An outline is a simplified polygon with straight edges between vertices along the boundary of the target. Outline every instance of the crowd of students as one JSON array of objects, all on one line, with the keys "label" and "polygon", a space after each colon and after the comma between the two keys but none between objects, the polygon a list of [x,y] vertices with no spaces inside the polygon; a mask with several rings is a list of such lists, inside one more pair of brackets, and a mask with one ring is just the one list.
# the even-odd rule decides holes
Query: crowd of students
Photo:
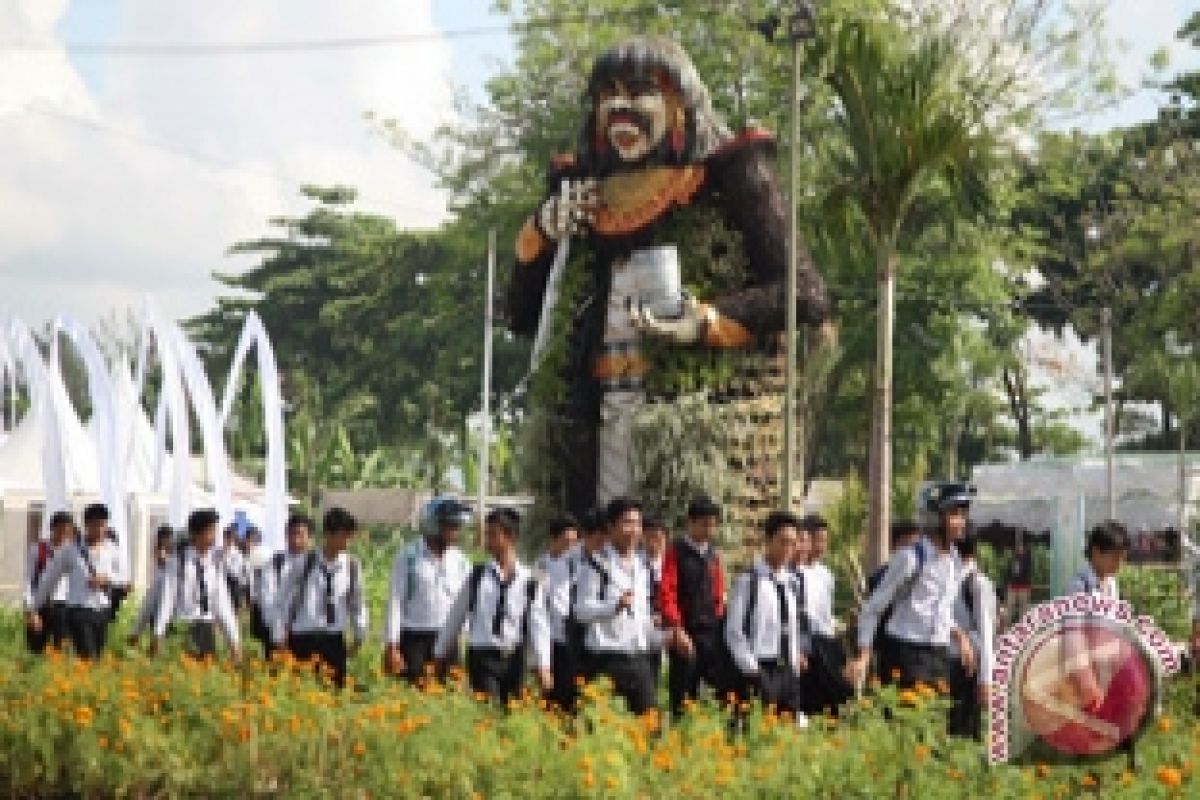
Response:
[{"label": "crowd of students", "polygon": [[[384,668],[389,675],[415,682],[459,663],[465,640],[465,671],[472,690],[503,703],[521,691],[530,672],[547,698],[568,712],[577,706],[579,685],[604,675],[634,714],[656,708],[665,659],[669,710],[676,716],[707,689],[718,699],[758,700],[790,713],[801,727],[813,713],[834,713],[873,672],[883,683],[947,685],[954,699],[947,727],[956,735],[980,737],[998,612],[995,589],[976,564],[974,540],[968,536],[969,486],[951,483],[927,497],[937,522],[923,529],[910,521],[894,525],[892,558],[868,581],[868,595],[856,618],[850,654],[845,653],[834,622],[834,575],[824,562],[829,527],[820,516],[773,512],[763,523],[761,547],[750,566],[735,572],[726,591],[726,567],[714,540],[722,512],[709,497],[697,497],[687,506],[683,533],[676,538],[634,498],[621,497],[576,519],[566,515],[550,523],[548,550],[530,566],[518,559],[522,520],[510,509],[491,510],[484,519],[486,561],[473,565],[457,544],[471,511],[454,498],[438,498],[428,507],[418,536],[400,549],[393,562],[383,624]],[[300,515],[288,520],[285,552],[269,553],[253,528],[240,543],[230,530],[218,547],[219,517],[212,509],[192,512],[183,543],[164,528],[156,541],[156,569],[130,637],[134,644],[149,633],[152,653],[172,631],[196,657],[215,656],[220,632],[234,658],[242,657],[238,609],[248,607],[249,629],[267,657],[280,650],[324,664],[339,687],[344,684],[348,659],[369,632],[363,566],[348,549],[359,527],[351,514],[335,507],[324,515],[319,545],[314,546],[314,522]],[[118,559],[103,506],[89,506],[80,537],[69,514],[54,514],[50,539],[31,548],[26,604],[31,649],[69,644],[81,658],[94,658],[104,649]],[[1116,594],[1115,576],[1129,543],[1120,526],[1105,523],[1089,534],[1086,567],[1069,590]],[[1099,691],[1082,677],[1085,698]]]}]

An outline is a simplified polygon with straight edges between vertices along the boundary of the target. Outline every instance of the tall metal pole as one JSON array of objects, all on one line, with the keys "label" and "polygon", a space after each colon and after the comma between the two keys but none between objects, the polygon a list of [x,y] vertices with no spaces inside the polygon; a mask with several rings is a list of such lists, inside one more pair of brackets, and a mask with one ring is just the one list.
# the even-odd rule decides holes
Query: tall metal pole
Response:
[{"label": "tall metal pole", "polygon": [[793,31],[792,39],[793,61],[793,72],[791,88],[791,136],[788,244],[788,257],[785,296],[785,370],[783,484],[782,507],[790,510],[793,506],[796,441],[797,338],[798,226],[797,207],[799,180],[800,80],[802,63],[801,40]]},{"label": "tall metal pole", "polygon": [[1105,427],[1105,443],[1107,515],[1110,520],[1116,520],[1116,500],[1114,482],[1115,473],[1114,456],[1115,425],[1113,395],[1113,356],[1112,315],[1111,308],[1105,307],[1102,312],[1104,363]]},{"label": "tall metal pole", "polygon": [[483,369],[481,407],[478,502],[477,506],[480,542],[483,543],[484,523],[490,478],[491,405],[490,400],[493,351],[493,332],[494,320],[493,303],[496,260],[496,231],[491,229],[488,236],[488,244],[484,317]]},{"label": "tall metal pole", "polygon": [[1179,432],[1179,447],[1178,470],[1179,488],[1178,529],[1181,535],[1186,535],[1187,509],[1187,487],[1186,450],[1186,433],[1187,423],[1182,414],[1178,414]]}]

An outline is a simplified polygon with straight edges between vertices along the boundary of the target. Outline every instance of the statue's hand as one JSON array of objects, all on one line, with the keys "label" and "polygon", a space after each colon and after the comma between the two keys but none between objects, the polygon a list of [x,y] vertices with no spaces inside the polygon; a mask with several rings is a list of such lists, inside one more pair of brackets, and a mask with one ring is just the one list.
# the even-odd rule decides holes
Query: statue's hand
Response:
[{"label": "statue's hand", "polygon": [[599,201],[598,184],[594,179],[584,179],[577,181],[564,181],[560,193],[549,198],[542,204],[537,213],[537,223],[543,235],[556,242],[563,237],[581,233],[593,220],[594,211]]},{"label": "statue's hand", "polygon": [[685,345],[698,343],[704,336],[707,325],[713,321],[715,310],[710,307],[702,306],[693,296],[685,295],[682,314],[679,318],[667,320],[656,317],[650,309],[638,302],[631,303],[630,312],[633,325],[640,332],[666,339],[675,343]]}]

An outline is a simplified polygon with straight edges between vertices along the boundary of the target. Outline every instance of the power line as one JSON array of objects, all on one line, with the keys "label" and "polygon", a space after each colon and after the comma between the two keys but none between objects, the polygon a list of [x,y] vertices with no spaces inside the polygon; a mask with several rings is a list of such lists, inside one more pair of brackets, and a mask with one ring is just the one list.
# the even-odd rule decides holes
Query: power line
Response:
[{"label": "power line", "polygon": [[567,15],[511,22],[506,24],[401,34],[285,40],[186,42],[89,42],[18,41],[0,42],[0,51],[27,52],[41,52],[63,50],[75,55],[98,55],[152,57],[197,57],[254,54],[282,54],[404,46],[439,40],[473,38],[553,28],[576,24],[586,24],[652,16],[663,12],[658,6],[643,6],[612,13]]}]

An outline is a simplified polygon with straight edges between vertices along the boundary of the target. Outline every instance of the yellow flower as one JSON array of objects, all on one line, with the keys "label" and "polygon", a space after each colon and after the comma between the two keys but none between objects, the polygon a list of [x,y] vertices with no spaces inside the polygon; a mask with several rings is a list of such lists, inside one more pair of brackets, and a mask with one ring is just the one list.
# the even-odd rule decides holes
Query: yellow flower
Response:
[{"label": "yellow flower", "polygon": [[927,745],[919,744],[914,747],[914,755],[918,761],[924,761],[929,758],[931,751]]},{"label": "yellow flower", "polygon": [[1171,732],[1172,722],[1169,716],[1163,716],[1157,720],[1156,726],[1159,731],[1165,733]]},{"label": "yellow flower", "polygon": [[360,741],[356,741],[353,746],[352,751],[355,756],[361,758],[365,755],[367,749],[363,742]]},{"label": "yellow flower", "polygon": [[605,782],[607,788],[611,790],[615,790],[618,786],[619,782],[617,778],[609,775]]},{"label": "yellow flower", "polygon": [[1095,777],[1091,774],[1087,774],[1081,779],[1081,784],[1086,787],[1095,787],[1098,783]]},{"label": "yellow flower", "polygon": [[81,706],[75,709],[73,716],[76,725],[80,727],[87,727],[91,725],[94,719],[94,711],[89,707],[85,706]]},{"label": "yellow flower", "polygon": [[900,692],[899,699],[902,704],[908,706],[917,706],[919,703],[919,696],[914,690],[905,690]]},{"label": "yellow flower", "polygon": [[591,772],[587,772],[583,774],[581,779],[585,787],[590,788],[594,785],[594,777]]},{"label": "yellow flower", "polygon": [[1045,763],[1041,763],[1036,766],[1035,771],[1037,778],[1045,778],[1049,775],[1050,771],[1049,767]]},{"label": "yellow flower", "polygon": [[1165,766],[1160,766],[1156,772],[1156,779],[1165,786],[1171,788],[1177,788],[1183,783],[1183,777],[1181,771],[1176,768]]}]

